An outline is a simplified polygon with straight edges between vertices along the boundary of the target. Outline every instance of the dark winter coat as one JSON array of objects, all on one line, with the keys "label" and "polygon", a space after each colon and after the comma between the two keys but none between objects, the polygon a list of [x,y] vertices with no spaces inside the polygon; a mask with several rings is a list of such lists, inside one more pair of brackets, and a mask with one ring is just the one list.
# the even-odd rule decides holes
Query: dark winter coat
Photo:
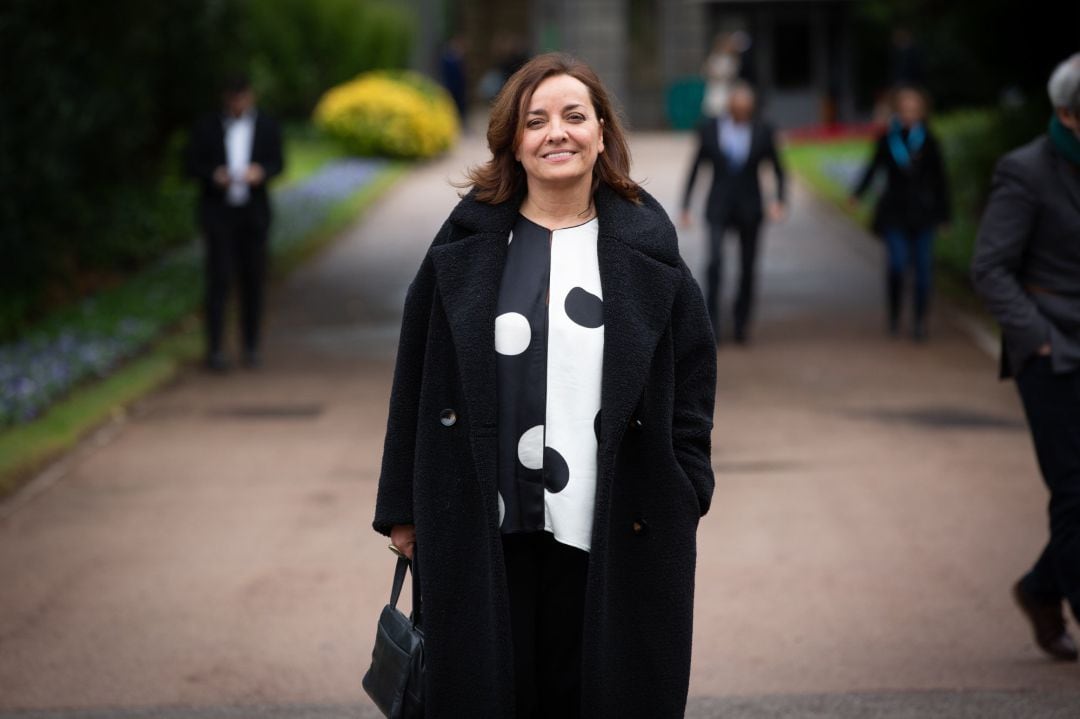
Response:
[{"label": "dark winter coat", "polygon": [[912,154],[910,166],[904,167],[898,164],[890,150],[887,133],[879,138],[876,144],[874,154],[853,191],[854,196],[861,197],[867,190],[878,172],[882,170],[886,172],[885,188],[877,203],[873,223],[874,232],[882,236],[891,227],[913,232],[931,229],[940,224],[948,222],[950,218],[950,202],[947,181],[940,147],[934,134],[928,130],[922,148]]},{"label": "dark winter coat", "polygon": [[1045,135],[1005,155],[997,164],[988,201],[979,229],[972,265],[972,283],[1002,327],[1001,376],[1015,376],[1043,344],[1050,344],[1054,371],[1060,374],[1080,370],[1080,190],[1080,168],[1068,160]]},{"label": "dark winter coat", "polygon": [[[599,224],[598,253],[604,308],[605,335],[595,515],[588,576],[584,638],[583,717],[670,719],[683,716],[689,679],[697,524],[709,506],[714,484],[710,454],[716,366],[715,346],[700,290],[679,255],[674,228],[660,205],[647,194],[639,207],[602,185],[595,198]],[[497,505],[497,415],[494,328],[496,300],[509,236],[521,199],[494,206],[467,197],[460,202],[436,237],[408,291],[391,398],[374,527],[386,535],[395,524],[415,524],[422,582],[428,675],[427,695],[431,717],[512,717],[514,709],[509,607]]]}]

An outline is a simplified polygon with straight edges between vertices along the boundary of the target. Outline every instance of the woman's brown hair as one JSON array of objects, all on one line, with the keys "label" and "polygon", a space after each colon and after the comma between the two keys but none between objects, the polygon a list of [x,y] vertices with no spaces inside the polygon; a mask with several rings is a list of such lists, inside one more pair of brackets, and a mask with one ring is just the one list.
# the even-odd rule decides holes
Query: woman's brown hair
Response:
[{"label": "woman's brown hair", "polygon": [[630,202],[641,203],[641,188],[629,177],[630,153],[620,120],[606,91],[595,72],[585,63],[563,53],[548,53],[534,57],[509,78],[493,103],[487,134],[488,144],[493,156],[485,163],[470,169],[462,186],[474,188],[476,200],[491,204],[501,204],[524,190],[526,179],[524,169],[515,157],[515,150],[523,133],[526,105],[536,88],[546,79],[553,76],[566,75],[577,79],[587,87],[603,133],[604,151],[599,154],[593,169],[593,194],[602,181]]}]

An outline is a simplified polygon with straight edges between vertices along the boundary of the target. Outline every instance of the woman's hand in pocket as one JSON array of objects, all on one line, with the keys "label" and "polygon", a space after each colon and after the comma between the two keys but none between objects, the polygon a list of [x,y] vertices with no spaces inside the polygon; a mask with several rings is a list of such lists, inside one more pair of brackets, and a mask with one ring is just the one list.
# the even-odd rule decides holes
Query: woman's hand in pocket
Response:
[{"label": "woman's hand in pocket", "polygon": [[394,525],[391,529],[390,536],[391,546],[411,560],[416,541],[415,525],[408,525]]}]

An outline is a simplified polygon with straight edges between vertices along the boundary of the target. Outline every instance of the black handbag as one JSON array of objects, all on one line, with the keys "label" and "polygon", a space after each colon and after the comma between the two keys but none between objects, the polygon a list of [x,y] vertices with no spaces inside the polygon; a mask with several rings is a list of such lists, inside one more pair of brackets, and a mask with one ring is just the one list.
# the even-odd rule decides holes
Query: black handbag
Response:
[{"label": "black handbag", "polygon": [[[421,605],[417,562],[415,550],[412,563],[403,556],[398,559],[389,603],[383,608],[378,623],[371,665],[362,680],[362,687],[388,719],[418,719],[424,717],[424,639],[421,627]],[[406,569],[411,567],[412,574],[413,610],[408,618],[396,608],[405,577]]]}]

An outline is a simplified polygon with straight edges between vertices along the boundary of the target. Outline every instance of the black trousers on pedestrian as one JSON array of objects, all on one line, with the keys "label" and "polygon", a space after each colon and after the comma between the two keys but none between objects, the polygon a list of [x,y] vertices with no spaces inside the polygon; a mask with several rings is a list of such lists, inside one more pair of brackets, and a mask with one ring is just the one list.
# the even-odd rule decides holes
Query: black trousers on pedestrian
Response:
[{"label": "black trousers on pedestrian", "polygon": [[1080,621],[1080,371],[1063,374],[1054,374],[1049,357],[1039,357],[1029,361],[1016,378],[1032,435],[1041,472],[1050,492],[1049,512],[1050,524],[1050,540],[1034,567],[1022,580],[1022,588],[1030,597],[1047,602],[1068,601],[1076,618]]},{"label": "black trousers on pedestrian", "polygon": [[259,345],[263,308],[268,249],[268,226],[264,218],[252,207],[219,207],[203,213],[206,268],[206,289],[205,308],[208,352],[212,355],[221,353],[227,303],[234,279],[238,281],[241,312],[241,341],[245,352],[256,352]]},{"label": "black trousers on pedestrian", "polygon": [[504,535],[503,542],[510,603],[517,719],[574,719],[580,716],[582,668],[582,641],[588,552],[557,542],[547,531]]},{"label": "black trousers on pedestrian", "polygon": [[756,269],[760,222],[743,220],[710,223],[710,251],[706,277],[706,301],[716,337],[719,342],[722,324],[721,319],[722,285],[724,273],[724,239],[729,228],[737,231],[739,244],[739,273],[738,286],[734,308],[734,330],[736,339],[747,339],[756,289]]}]

